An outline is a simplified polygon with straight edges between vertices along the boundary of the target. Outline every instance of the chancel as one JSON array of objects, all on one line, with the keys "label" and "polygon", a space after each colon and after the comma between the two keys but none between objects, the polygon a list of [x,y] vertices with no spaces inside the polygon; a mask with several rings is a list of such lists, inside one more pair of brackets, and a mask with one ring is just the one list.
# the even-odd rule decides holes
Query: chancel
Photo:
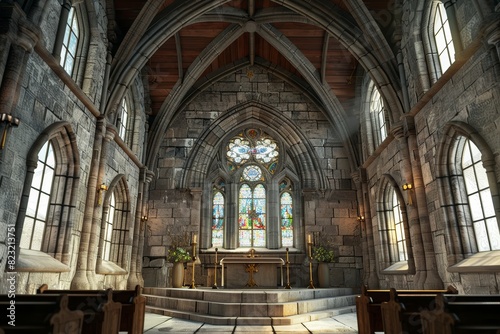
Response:
[{"label": "chancel", "polygon": [[[419,311],[418,297],[456,315],[455,332],[480,325],[447,296],[449,285],[479,320],[490,312],[488,299],[472,300],[465,296],[498,296],[500,284],[500,0],[211,0],[195,1],[173,0],[140,1],[0,0],[0,247],[1,279],[16,282],[0,285],[5,304],[12,286],[17,295],[33,295],[45,283],[50,290],[87,291],[120,312],[108,289],[146,295],[145,312],[216,324],[289,325],[308,319],[328,318],[363,307],[378,311],[360,313],[359,332],[408,316],[398,313],[398,297],[409,310]],[[55,311],[50,314],[35,313],[40,332],[55,331],[45,320],[70,310],[75,324],[84,315],[71,309],[72,299],[45,300]],[[433,329],[434,310],[426,310],[421,331]],[[385,319],[373,296],[390,309],[393,317]],[[95,325],[100,329],[119,326],[117,321]],[[140,314],[134,326],[143,326]],[[499,326],[484,320],[482,326]]]}]

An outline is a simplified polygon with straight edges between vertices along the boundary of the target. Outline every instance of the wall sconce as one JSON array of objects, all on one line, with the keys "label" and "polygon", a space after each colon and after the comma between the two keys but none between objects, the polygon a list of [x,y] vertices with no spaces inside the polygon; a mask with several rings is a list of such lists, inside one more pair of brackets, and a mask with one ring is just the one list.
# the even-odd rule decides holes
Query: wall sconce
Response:
[{"label": "wall sconce", "polygon": [[144,216],[146,215],[142,216],[141,217],[141,221],[145,222],[148,221],[148,216]]},{"label": "wall sconce", "polygon": [[358,216],[357,219],[359,222],[365,222],[365,217],[363,216]]},{"label": "wall sconce", "polygon": [[403,192],[404,191],[408,191],[407,198],[407,205],[412,206],[412,193],[413,185],[410,183],[406,183],[402,185]]},{"label": "wall sconce", "polygon": [[103,197],[103,193],[108,190],[108,186],[106,184],[102,183],[98,188],[97,190],[98,192],[98,205],[101,205],[102,203]]},{"label": "wall sconce", "polygon": [[8,131],[11,127],[17,127],[21,121],[17,118],[12,116],[12,115],[4,113],[0,113],[0,124],[3,128],[2,134],[0,142],[0,150],[3,150],[4,147],[6,142]]},{"label": "wall sconce", "polygon": [[402,185],[402,187],[403,191],[410,190],[414,187],[413,186],[411,183],[406,183]]}]

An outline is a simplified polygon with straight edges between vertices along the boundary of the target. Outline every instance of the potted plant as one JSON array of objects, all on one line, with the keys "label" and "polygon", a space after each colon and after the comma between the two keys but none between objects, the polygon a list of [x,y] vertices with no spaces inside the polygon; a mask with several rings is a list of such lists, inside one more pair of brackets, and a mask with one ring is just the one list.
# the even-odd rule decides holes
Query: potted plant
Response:
[{"label": "potted plant", "polygon": [[186,249],[182,247],[173,247],[168,250],[167,257],[167,261],[171,262],[173,263],[172,280],[172,287],[177,288],[182,287],[184,280],[184,263],[192,260],[190,253]]},{"label": "potted plant", "polygon": [[318,261],[318,277],[319,287],[325,288],[330,286],[329,273],[329,268],[328,263],[334,262],[334,253],[332,249],[328,247],[320,245],[313,248],[312,258]]}]

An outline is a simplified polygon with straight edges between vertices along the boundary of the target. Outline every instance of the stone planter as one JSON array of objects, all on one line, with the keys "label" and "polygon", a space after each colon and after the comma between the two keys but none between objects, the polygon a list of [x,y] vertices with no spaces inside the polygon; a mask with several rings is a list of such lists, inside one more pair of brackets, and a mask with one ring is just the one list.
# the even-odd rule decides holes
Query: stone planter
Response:
[{"label": "stone planter", "polygon": [[183,286],[184,282],[184,263],[180,262],[175,262],[174,264],[173,262],[172,275],[172,287],[175,288],[180,288]]},{"label": "stone planter", "polygon": [[329,266],[327,262],[320,262],[318,265],[318,279],[319,287],[322,288],[326,288],[330,287],[330,283]]}]

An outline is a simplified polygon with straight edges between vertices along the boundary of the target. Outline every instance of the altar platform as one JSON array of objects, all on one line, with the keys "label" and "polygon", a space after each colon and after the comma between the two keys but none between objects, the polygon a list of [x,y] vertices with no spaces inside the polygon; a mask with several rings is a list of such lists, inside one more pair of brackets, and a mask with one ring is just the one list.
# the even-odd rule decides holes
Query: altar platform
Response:
[{"label": "altar platform", "polygon": [[334,288],[312,289],[302,288],[282,289],[215,289],[204,287],[194,289],[184,288],[163,288],[145,287],[143,293],[146,298],[146,311],[151,313],[158,314],[175,318],[216,325],[276,326],[281,325],[293,325],[328,318],[342,314],[355,312],[355,294],[349,288]]}]

